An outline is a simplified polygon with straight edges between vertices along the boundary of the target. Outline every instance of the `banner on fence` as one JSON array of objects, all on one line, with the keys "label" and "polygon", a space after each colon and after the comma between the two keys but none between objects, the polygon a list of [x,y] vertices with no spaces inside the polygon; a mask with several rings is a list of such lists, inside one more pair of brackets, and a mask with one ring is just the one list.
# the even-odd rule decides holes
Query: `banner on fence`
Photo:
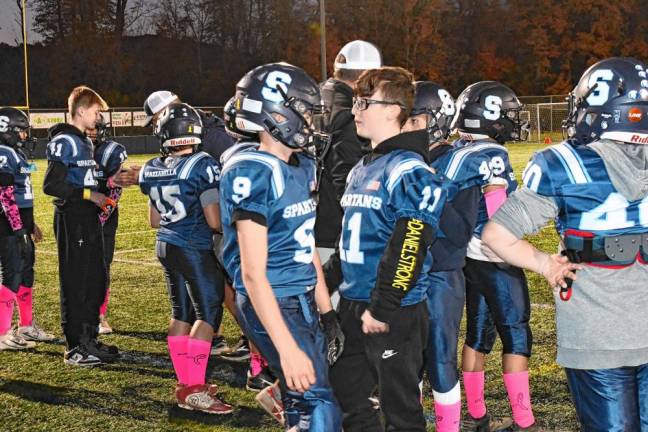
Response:
[{"label": "banner on fence", "polygon": [[46,129],[54,125],[59,123],[63,123],[66,121],[65,116],[66,116],[65,112],[49,112],[47,113],[30,113],[30,123],[32,128],[37,129]]},{"label": "banner on fence", "polygon": [[133,113],[129,111],[127,112],[121,111],[123,112],[111,112],[111,120],[112,118],[111,125],[114,127],[131,127],[132,123]]}]

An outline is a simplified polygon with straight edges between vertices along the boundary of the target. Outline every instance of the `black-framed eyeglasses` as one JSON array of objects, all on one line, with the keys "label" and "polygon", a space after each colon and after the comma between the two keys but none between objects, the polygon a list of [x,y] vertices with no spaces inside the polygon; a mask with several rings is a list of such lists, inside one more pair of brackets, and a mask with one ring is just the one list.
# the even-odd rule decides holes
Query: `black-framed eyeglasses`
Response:
[{"label": "black-framed eyeglasses", "polygon": [[368,109],[370,105],[376,104],[385,105],[397,105],[402,108],[404,108],[403,105],[398,102],[392,101],[386,101],[378,100],[362,97],[353,97],[353,105],[357,110],[362,111]]}]

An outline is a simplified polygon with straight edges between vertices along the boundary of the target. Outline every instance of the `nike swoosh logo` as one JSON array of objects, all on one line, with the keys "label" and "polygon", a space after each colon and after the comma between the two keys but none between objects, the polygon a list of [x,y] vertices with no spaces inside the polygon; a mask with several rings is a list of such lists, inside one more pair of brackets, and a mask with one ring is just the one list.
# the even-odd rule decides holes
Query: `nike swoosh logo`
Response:
[{"label": "nike swoosh logo", "polygon": [[382,359],[387,359],[397,354],[398,354],[398,352],[391,350],[383,352],[382,357]]}]

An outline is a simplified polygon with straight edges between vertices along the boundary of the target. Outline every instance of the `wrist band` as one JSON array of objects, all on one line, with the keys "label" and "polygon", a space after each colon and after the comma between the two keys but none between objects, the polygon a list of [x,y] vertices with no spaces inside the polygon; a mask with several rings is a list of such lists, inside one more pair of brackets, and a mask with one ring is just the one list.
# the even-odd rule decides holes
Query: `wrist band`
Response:
[{"label": "wrist band", "polygon": [[90,200],[91,194],[91,190],[89,189],[83,189],[83,199],[86,200]]}]

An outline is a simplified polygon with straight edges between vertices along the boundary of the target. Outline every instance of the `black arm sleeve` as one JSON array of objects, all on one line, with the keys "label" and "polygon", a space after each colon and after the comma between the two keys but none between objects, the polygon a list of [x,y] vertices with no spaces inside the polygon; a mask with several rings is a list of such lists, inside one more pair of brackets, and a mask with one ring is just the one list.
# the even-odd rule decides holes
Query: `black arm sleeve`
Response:
[{"label": "black arm sleeve", "polygon": [[232,221],[234,225],[238,221],[247,220],[251,220],[256,223],[263,226],[267,226],[267,222],[264,216],[258,213],[250,211],[239,209],[235,209],[232,216]]},{"label": "black arm sleeve", "polygon": [[439,222],[439,227],[449,242],[459,248],[465,247],[470,240],[477,220],[480,195],[480,186],[474,186],[463,190],[457,193],[451,203],[446,203]]},{"label": "black arm sleeve", "polygon": [[412,287],[416,284],[429,248],[435,238],[435,231],[433,227],[417,219],[409,218],[402,218],[397,221],[392,235],[379,264],[376,285],[372,293],[371,302],[368,308],[375,319],[382,322],[389,323],[394,312],[399,308],[402,299]]},{"label": "black arm sleeve", "polygon": [[73,186],[66,181],[67,173],[67,168],[62,162],[49,162],[44,181],[43,190],[45,194],[59,198],[69,202],[75,202],[83,200],[83,188],[77,188]]},{"label": "black arm sleeve", "polygon": [[0,173],[0,187],[5,187],[13,185],[15,180],[13,175],[9,173]]}]

